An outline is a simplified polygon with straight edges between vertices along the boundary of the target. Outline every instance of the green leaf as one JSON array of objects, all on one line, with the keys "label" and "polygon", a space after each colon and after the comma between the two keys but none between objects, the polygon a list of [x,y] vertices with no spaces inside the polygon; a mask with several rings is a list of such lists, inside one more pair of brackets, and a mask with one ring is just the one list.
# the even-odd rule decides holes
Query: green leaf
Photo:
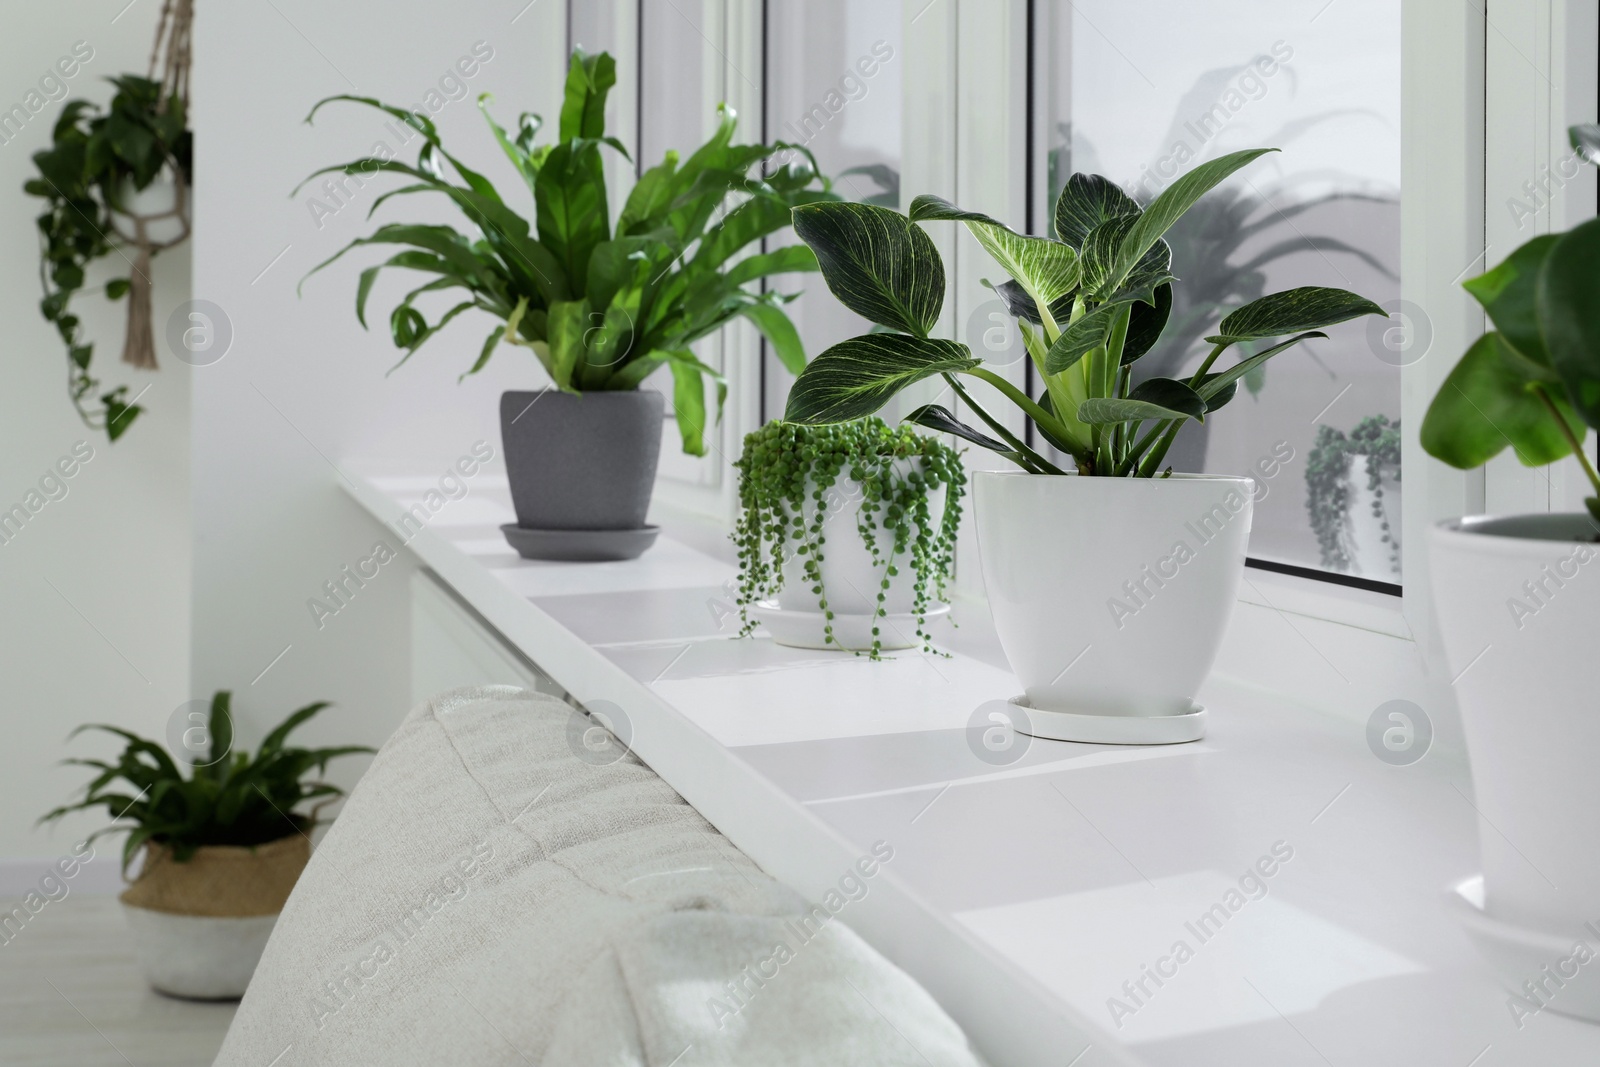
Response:
[{"label": "green leaf", "polygon": [[1078,287],[1079,280],[1078,255],[1071,246],[1056,240],[1021,235],[985,214],[961,210],[940,197],[924,194],[913,199],[909,218],[914,222],[929,220],[962,220],[981,245],[1034,300],[1047,306]]},{"label": "green leaf", "polygon": [[1129,233],[1140,220],[1139,216],[1124,215],[1111,218],[1097,226],[1084,239],[1081,258],[1081,284],[1084,292],[1098,294],[1113,287],[1113,275],[1120,252]]},{"label": "green leaf", "polygon": [[1492,270],[1463,283],[1463,287],[1482,305],[1504,342],[1529,361],[1546,368],[1550,368],[1550,357],[1541,333],[1536,307],[1536,290],[1540,271],[1549,253],[1559,240],[1559,235],[1549,234],[1536,237],[1521,246]]},{"label": "green leaf", "polygon": [[684,452],[696,456],[705,456],[704,433],[707,428],[704,398],[704,377],[711,377],[718,387],[718,420],[728,391],[726,379],[718,372],[695,357],[691,351],[685,349],[665,353],[674,381],[673,397],[675,418],[679,428]]},{"label": "green leaf", "polygon": [[1388,316],[1383,309],[1371,301],[1342,289],[1319,287],[1302,287],[1264,296],[1232,312],[1222,319],[1216,335],[1204,339],[1210,344],[1228,344],[1322,328],[1365,315]]},{"label": "green leaf", "polygon": [[281,751],[289,735],[300,726],[331,705],[326,701],[319,701],[301,708],[294,712],[282,723],[264,738],[258,751],[258,760]]},{"label": "green leaf", "polygon": [[1600,125],[1592,124],[1582,124],[1569,127],[1569,140],[1574,150],[1585,160],[1590,163],[1600,163]]},{"label": "green leaf", "polygon": [[427,333],[428,324],[422,313],[414,307],[403,304],[394,308],[390,317],[391,336],[397,348],[414,349],[419,339]]},{"label": "green leaf", "polygon": [[916,409],[902,421],[913,423],[938,432],[948,433],[984,448],[1000,453],[1009,458],[1018,456],[1009,445],[961,423],[949,410],[939,405],[929,404]]},{"label": "green leaf", "polygon": [[400,268],[439,273],[470,289],[466,281],[453,272],[451,264],[440,256],[427,252],[408,250],[397,254],[381,264],[365,269],[360,276],[357,289],[356,308],[358,322],[366,329],[365,309],[372,289],[381,271],[387,268]]},{"label": "green leaf", "polygon": [[557,302],[548,309],[548,342],[552,362],[551,375],[557,388],[565,392],[577,392],[574,373],[585,358],[585,336],[590,326],[590,309],[587,300]]},{"label": "green leaf", "polygon": [[1234,386],[1236,382],[1281,352],[1306,340],[1317,338],[1325,338],[1326,334],[1316,331],[1303,333],[1258,352],[1224,371],[1207,375],[1197,390],[1200,396],[1209,402]]},{"label": "green leaf", "polygon": [[[1430,455],[1460,469],[1476,469],[1510,445],[1525,466],[1542,466],[1570,454],[1570,443],[1530,383],[1507,360],[1501,335],[1490,331],[1473,344],[1445,380],[1429,408],[1421,428],[1421,445]],[[1564,397],[1552,396],[1554,403],[1577,432],[1583,431]]]},{"label": "green leaf", "polygon": [[1180,217],[1204,195],[1238,170],[1263,155],[1277,149],[1250,149],[1231,153],[1197,166],[1171,184],[1148,205],[1133,227],[1128,230],[1106,282],[1114,288]]},{"label": "green leaf", "polygon": [[1121,304],[1104,304],[1085,314],[1065,328],[1048,350],[1045,360],[1045,373],[1050,374],[1061,373],[1076,364],[1086,354],[1104,345],[1113,321],[1121,309]]},{"label": "green leaf", "polygon": [[1560,237],[1550,251],[1537,280],[1536,306],[1551,363],[1560,375],[1571,404],[1589,426],[1600,428],[1600,218],[1581,224]]},{"label": "green leaf", "polygon": [[218,778],[226,768],[226,758],[232,750],[234,736],[231,709],[231,692],[220,690],[215,693],[211,704],[208,729],[209,737],[208,764],[195,767],[195,775]]},{"label": "green leaf", "polygon": [[106,285],[106,296],[108,300],[115,301],[126,295],[132,285],[130,279],[124,278],[110,280]]},{"label": "green leaf", "polygon": [[830,291],[847,307],[871,321],[924,339],[936,323],[944,304],[945,270],[932,240],[906,217],[888,209],[856,203],[824,202],[794,208],[793,219],[795,231],[814,251]]},{"label": "green leaf", "polygon": [[488,109],[489,104],[493,102],[493,96],[486,92],[480,94],[477,99],[479,109],[489,126],[493,135],[507,157],[523,178],[530,191],[534,191],[538,167],[534,164],[527,147],[512,140],[505,129],[493,118]]},{"label": "green leaf", "polygon": [[1190,417],[1186,414],[1151,402],[1125,398],[1097,398],[1086,399],[1080,404],[1077,415],[1078,421],[1091,425],[1101,425],[1150,420],[1182,420]]},{"label": "green leaf", "polygon": [[559,122],[559,139],[564,142],[578,138],[597,139],[605,134],[604,110],[608,91],[616,85],[615,60],[606,52],[589,57],[580,49],[575,49],[571,56]]},{"label": "green leaf", "polygon": [[488,336],[484,342],[479,356],[470,369],[458,378],[458,383],[466,377],[479,372],[487,363],[504,335],[504,327],[496,327]]},{"label": "green leaf", "polygon": [[1075,173],[1069,177],[1058,198],[1054,216],[1056,233],[1061,240],[1081,252],[1088,234],[1106,221],[1121,216],[1137,216],[1142,212],[1137,203],[1115,184],[1103,176]]},{"label": "green leaf", "polygon": [[1134,302],[1132,309],[1128,331],[1124,344],[1122,363],[1127,366],[1146,354],[1158,341],[1169,319],[1173,302],[1172,285],[1168,283],[1156,287],[1153,293],[1155,303]]},{"label": "green leaf", "polygon": [[766,338],[780,362],[790,373],[798,375],[804,370],[806,363],[803,344],[792,322],[784,311],[772,304],[756,303],[745,307],[741,313],[751,320]]},{"label": "green leaf", "polygon": [[791,422],[812,423],[842,422],[872,414],[903,388],[941,372],[967,370],[981,365],[964,345],[953,342],[885,333],[859,336],[834,346],[813,359],[790,390],[785,418]]},{"label": "green leaf", "polygon": [[604,307],[610,304],[616,293],[634,281],[641,263],[649,264],[648,278],[653,278],[670,263],[674,255],[672,247],[653,235],[614,238],[596,245],[591,254],[584,293],[593,307]]},{"label": "green leaf", "polygon": [[[829,194],[812,190],[794,194],[792,198],[779,199],[766,195],[757,196],[734,208],[715,225],[707,230],[692,261],[695,266],[709,269],[719,266],[753,243],[790,225],[793,205],[836,199]],[[767,255],[786,257],[793,269],[810,271],[818,269],[814,255],[805,245],[797,244],[779,249]],[[751,272],[740,279],[740,283],[762,275]],[[742,267],[740,263],[731,269],[736,272]],[[775,269],[760,273],[776,273]],[[753,266],[745,271],[758,270]]]},{"label": "green leaf", "polygon": [[562,144],[555,147],[546,159],[537,176],[535,194],[539,242],[551,251],[564,268],[566,277],[575,281],[587,278],[589,258],[596,246],[610,238],[603,169],[598,150],[594,145],[580,146]]},{"label": "green leaf", "polygon": [[796,244],[783,247],[770,252],[751,255],[740,261],[726,272],[725,277],[731,284],[741,285],[759,278],[777,274],[808,272],[821,270],[815,254],[806,244]]},{"label": "green leaf", "polygon": [[1142,382],[1123,398],[1090,398],[1080,405],[1078,415],[1080,421],[1089,424],[1108,424],[1146,420],[1202,419],[1208,407],[1199,394],[1186,383],[1158,376]]},{"label": "green leaf", "polygon": [[617,236],[630,236],[644,229],[653,229],[659,222],[664,209],[674,197],[674,181],[678,167],[678,153],[668,150],[661,163],[644,171],[630,192],[617,223]]}]

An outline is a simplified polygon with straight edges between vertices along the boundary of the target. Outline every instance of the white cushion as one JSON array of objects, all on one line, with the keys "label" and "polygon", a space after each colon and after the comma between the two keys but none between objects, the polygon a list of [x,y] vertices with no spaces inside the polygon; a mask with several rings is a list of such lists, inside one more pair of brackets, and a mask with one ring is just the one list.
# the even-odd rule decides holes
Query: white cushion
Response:
[{"label": "white cushion", "polygon": [[415,708],[384,747],[318,848],[283,912],[216,1062],[219,1067],[376,1064],[539,1065],[546,1067],[850,1064],[962,1067],[979,1064],[959,1030],[922,989],[835,919],[798,926],[807,904],[761,872],[651,771],[631,756],[601,767],[575,757],[568,738],[573,709],[552,697],[503,686],[453,691]]}]

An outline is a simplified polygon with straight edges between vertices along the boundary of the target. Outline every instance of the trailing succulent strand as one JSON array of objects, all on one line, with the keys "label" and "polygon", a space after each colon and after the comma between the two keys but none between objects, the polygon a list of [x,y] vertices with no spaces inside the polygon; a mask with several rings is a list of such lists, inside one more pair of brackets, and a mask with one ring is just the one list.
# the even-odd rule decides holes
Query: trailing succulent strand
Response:
[{"label": "trailing succulent strand", "polygon": [[1390,546],[1391,564],[1398,565],[1400,547],[1394,537],[1384,508],[1382,484],[1385,474],[1398,483],[1401,469],[1400,423],[1380,414],[1362,419],[1348,435],[1330,426],[1320,425],[1306,467],[1307,509],[1313,531],[1317,536],[1323,567],[1347,572],[1352,564],[1346,549],[1346,527],[1350,485],[1346,477],[1348,456],[1358,455],[1366,457],[1367,488],[1373,495],[1374,517],[1380,521],[1383,543]]},{"label": "trailing succulent strand", "polygon": [[[857,530],[880,577],[876,592],[871,659],[881,659],[880,620],[886,616],[886,596],[902,566],[909,565],[915,578],[913,611],[924,652],[933,650],[925,619],[930,604],[944,601],[967,478],[956,450],[936,439],[915,433],[907,426],[892,428],[877,417],[817,426],[775,421],[748,435],[738,464],[741,511],[734,534],[741,568],[738,600],[745,637],[755,629],[749,607],[781,591],[785,564],[792,557],[802,559],[803,572],[824,616],[825,643],[838,645],[832,625],[835,616],[823,584],[821,566],[825,551],[824,519],[859,498]],[[930,500],[940,487],[946,488],[944,511],[938,521],[931,516]],[[888,528],[892,541],[880,536]]]}]

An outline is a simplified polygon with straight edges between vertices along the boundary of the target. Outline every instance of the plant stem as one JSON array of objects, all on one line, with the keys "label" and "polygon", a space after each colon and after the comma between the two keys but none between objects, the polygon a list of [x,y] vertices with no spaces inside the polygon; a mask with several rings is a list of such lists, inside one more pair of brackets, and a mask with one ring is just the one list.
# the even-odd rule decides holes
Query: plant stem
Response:
[{"label": "plant stem", "polygon": [[976,367],[965,372],[988,382],[994,386],[1022,409],[1035,422],[1054,436],[1065,439],[1070,437],[1063,426],[1048,412],[1006,379],[983,367]]},{"label": "plant stem", "polygon": [[1212,366],[1229,345],[1229,343],[1221,343],[1215,345],[1189,383],[1190,387],[1197,390]]},{"label": "plant stem", "polygon": [[1570,445],[1591,484],[1594,488],[1597,496],[1600,496],[1600,475],[1584,451],[1583,442],[1573,432],[1569,424],[1544,387],[1542,383],[1534,382],[1531,388],[1548,410]]},{"label": "plant stem", "polygon": [[1031,473],[1065,474],[1062,470],[1031,449],[988,413],[973,399],[952,373],[944,372],[943,377],[961,399],[983,421],[1014,449],[1024,460],[1024,467]]},{"label": "plant stem", "polygon": [[1156,438],[1168,428],[1169,421],[1160,421],[1155,424],[1127,450],[1116,470],[1118,476],[1127,475]]},{"label": "plant stem", "polygon": [[1184,420],[1171,420],[1166,430],[1139,467],[1138,477],[1151,477],[1159,466],[1173,442]]}]

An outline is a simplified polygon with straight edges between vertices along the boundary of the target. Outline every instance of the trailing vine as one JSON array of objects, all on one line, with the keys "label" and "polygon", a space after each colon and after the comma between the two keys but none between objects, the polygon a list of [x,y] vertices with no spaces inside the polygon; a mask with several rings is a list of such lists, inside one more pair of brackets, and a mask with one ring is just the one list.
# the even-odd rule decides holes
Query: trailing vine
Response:
[{"label": "trailing vine", "polygon": [[1380,414],[1362,419],[1348,435],[1332,427],[1320,424],[1306,467],[1307,505],[1311,526],[1317,538],[1323,566],[1343,572],[1349,570],[1347,511],[1349,506],[1348,457],[1353,455],[1366,457],[1367,488],[1373,495],[1373,514],[1382,529],[1382,543],[1390,546],[1390,563],[1398,567],[1400,550],[1385,509],[1382,482],[1388,472],[1396,483],[1400,482],[1401,462],[1400,423]]},{"label": "trailing vine", "polygon": [[[905,564],[911,567],[917,632],[925,651],[933,650],[925,619],[929,604],[944,600],[967,480],[957,451],[935,438],[919,435],[906,426],[892,428],[876,418],[816,426],[774,421],[748,435],[738,464],[741,511],[734,533],[740,564],[738,603],[745,637],[755,629],[748,608],[782,590],[784,565],[792,556],[803,560],[803,571],[824,617],[824,643],[838,645],[832,626],[835,616],[822,583],[821,565],[825,551],[824,518],[859,498],[857,530],[880,576],[873,619],[871,659],[881,659],[879,620],[885,617],[887,592]],[[943,516],[936,522],[930,514],[930,499],[941,486],[946,488]],[[880,535],[886,526],[893,539],[889,544]]]},{"label": "trailing vine", "polygon": [[[193,0],[163,0],[148,77],[127,74],[109,79],[117,91],[105,108],[83,99],[68,100],[54,126],[50,145],[32,157],[39,174],[24,183],[24,192],[46,202],[36,221],[40,242],[41,314],[55,329],[65,350],[68,395],[84,424],[116,441],[144,410],[121,384],[101,393],[101,381],[90,372],[94,349],[70,303],[86,285],[89,266],[115,252],[118,274],[125,263],[128,274],[107,281],[103,292],[110,301],[126,299],[129,316],[122,361],[140,369],[156,370],[150,273],[151,257],[186,240],[190,232],[189,191],[193,176],[193,137],[187,125]],[[149,214],[138,214],[129,194],[141,192],[163,177],[174,186],[172,207]],[[174,234],[159,239],[153,230],[170,226]]]}]

